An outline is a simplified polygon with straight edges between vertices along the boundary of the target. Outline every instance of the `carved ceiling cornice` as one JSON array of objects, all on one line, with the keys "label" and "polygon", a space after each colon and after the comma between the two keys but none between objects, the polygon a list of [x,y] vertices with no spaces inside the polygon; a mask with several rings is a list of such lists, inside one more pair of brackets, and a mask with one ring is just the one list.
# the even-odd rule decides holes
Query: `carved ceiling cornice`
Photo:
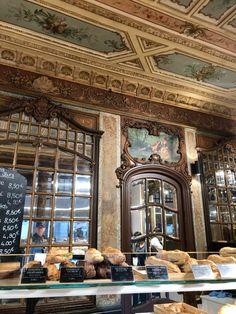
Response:
[{"label": "carved ceiling cornice", "polygon": [[[136,96],[140,98],[169,104],[175,106],[204,112],[215,115],[223,116],[230,119],[235,119],[236,113],[236,109],[230,108],[224,104],[232,102],[232,99],[207,92],[203,90],[192,88],[171,82],[159,77],[152,78],[149,83],[150,77],[141,73],[123,69],[113,65],[106,65],[96,61],[92,61],[87,58],[80,57],[75,54],[66,52],[32,43],[28,45],[29,51],[18,46],[26,44],[23,40],[8,35],[0,34],[0,39],[4,39],[0,46],[0,63],[23,69],[41,73],[59,78],[92,86],[107,90],[111,89],[115,92],[119,92],[127,95]],[[41,51],[35,54],[35,49]],[[48,52],[46,57],[44,52]],[[213,103],[212,99],[216,100]]]},{"label": "carved ceiling cornice", "polygon": [[51,98],[55,97],[58,99],[69,101],[80,104],[88,104],[96,110],[101,110],[113,112],[117,114],[123,113],[127,116],[136,116],[152,120],[189,126],[198,128],[200,130],[206,130],[221,133],[227,135],[236,135],[236,129],[235,121],[203,113],[176,107],[166,104],[136,97],[102,89],[101,88],[88,86],[77,82],[73,82],[60,78],[55,78],[31,72],[2,65],[0,68],[0,86],[2,90],[14,90],[23,93],[24,91],[28,93],[49,95]]}]

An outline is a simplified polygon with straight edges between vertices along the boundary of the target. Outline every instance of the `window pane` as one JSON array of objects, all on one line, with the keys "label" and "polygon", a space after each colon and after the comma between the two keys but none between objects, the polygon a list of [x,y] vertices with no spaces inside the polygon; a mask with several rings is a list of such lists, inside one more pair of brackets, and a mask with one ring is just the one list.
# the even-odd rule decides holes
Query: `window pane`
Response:
[{"label": "window pane", "polygon": [[57,217],[66,218],[70,218],[71,216],[71,208],[72,198],[70,197],[60,196],[56,196],[55,199],[55,203],[54,216]]},{"label": "window pane", "polygon": [[139,180],[137,181],[133,181],[131,187],[131,194],[130,192],[131,202],[130,200],[131,205],[129,206],[134,207],[143,206],[145,201],[144,197],[145,185],[145,181],[143,180]]},{"label": "window pane", "polygon": [[73,176],[72,174],[62,173],[58,173],[57,176],[56,192],[61,193],[72,193],[73,180]]},{"label": "window pane", "polygon": [[0,148],[0,163],[7,164],[11,164],[11,165],[13,164],[15,148],[15,145],[1,145]]},{"label": "window pane", "polygon": [[18,147],[17,154],[16,164],[18,165],[22,165],[29,166],[33,167],[35,162],[36,151],[35,148],[31,147],[33,146],[31,145],[28,147],[22,147],[24,146]]},{"label": "window pane", "polygon": [[179,237],[178,222],[178,218],[177,214],[170,211],[166,211],[165,216],[166,229],[166,233],[168,236],[175,237]]},{"label": "window pane", "polygon": [[163,232],[163,228],[162,223],[163,223],[162,212],[162,208],[160,207],[151,206],[149,207],[150,217],[150,232],[157,233],[161,233]]},{"label": "window pane", "polygon": [[27,220],[23,220],[22,224],[21,235],[21,245],[23,245],[23,246],[27,244],[28,231],[29,227],[29,221]]},{"label": "window pane", "polygon": [[211,204],[209,205],[209,209],[210,221],[213,222],[218,222],[218,214],[216,205]]},{"label": "window pane", "polygon": [[228,242],[232,240],[231,233],[231,226],[226,224],[224,225],[215,224],[211,224],[212,240],[215,241],[226,241]]},{"label": "window pane", "polygon": [[77,171],[81,172],[85,172],[90,173],[91,171],[91,163],[79,157],[77,157]]},{"label": "window pane", "polygon": [[177,210],[177,198],[176,191],[175,187],[165,182],[164,181],[163,188],[164,198],[164,202],[165,206],[170,208],[174,210]]},{"label": "window pane", "polygon": [[41,147],[39,150],[38,165],[39,167],[54,168],[55,168],[56,150],[57,149],[53,149],[46,147]]},{"label": "window pane", "polygon": [[25,217],[30,215],[31,204],[32,196],[31,194],[26,194],[25,197],[24,211],[24,215]]},{"label": "window pane", "polygon": [[53,224],[53,243],[62,244],[68,244],[69,242],[69,237],[70,231],[69,233],[70,223],[69,221],[54,221]]},{"label": "window pane", "polygon": [[34,199],[33,216],[36,217],[51,217],[52,198],[52,197],[48,195],[35,195]]},{"label": "window pane", "polygon": [[79,218],[89,218],[90,208],[90,198],[75,197],[74,200],[74,217]]},{"label": "window pane", "polygon": [[54,173],[50,172],[38,171],[36,179],[36,190],[39,192],[52,192],[53,190],[53,185]]},{"label": "window pane", "polygon": [[132,210],[131,213],[131,231],[132,235],[133,235],[138,232],[139,232],[142,234],[146,234],[146,213],[145,209],[142,209],[138,210]]},{"label": "window pane", "polygon": [[41,245],[50,243],[49,242],[50,223],[51,222],[39,220],[41,221],[34,221],[32,222],[31,235],[31,243]]},{"label": "window pane", "polygon": [[82,245],[87,244],[88,244],[89,234],[89,222],[79,221],[74,221],[73,226],[73,243],[82,244]]},{"label": "window pane", "polygon": [[230,222],[230,219],[229,210],[228,206],[219,206],[219,216],[220,220],[218,221],[222,222],[226,222],[224,223]]},{"label": "window pane", "polygon": [[218,172],[217,170],[215,174],[216,176],[216,184],[219,186],[224,186],[225,184],[225,182],[224,171],[220,170]]},{"label": "window pane", "polygon": [[148,199],[149,203],[156,203],[160,204],[161,202],[161,181],[159,180],[149,180],[147,181],[148,187]]},{"label": "window pane", "polygon": [[77,194],[90,195],[91,187],[91,181],[90,183],[91,177],[87,175],[76,175],[75,192]]},{"label": "window pane", "polygon": [[74,168],[74,155],[72,154],[61,151],[60,152],[58,163],[58,168],[60,169],[69,170],[73,170]]},{"label": "window pane", "polygon": [[26,179],[27,181],[26,192],[32,192],[33,180],[33,171],[31,170],[20,169],[16,169],[19,174],[23,175]]}]

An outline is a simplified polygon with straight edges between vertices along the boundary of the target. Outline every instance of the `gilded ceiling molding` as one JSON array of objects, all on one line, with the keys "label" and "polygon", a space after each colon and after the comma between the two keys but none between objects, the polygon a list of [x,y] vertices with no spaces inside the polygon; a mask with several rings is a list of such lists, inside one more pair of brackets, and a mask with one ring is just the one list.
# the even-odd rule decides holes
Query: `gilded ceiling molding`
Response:
[{"label": "gilded ceiling molding", "polygon": [[[180,107],[186,107],[215,115],[222,115],[226,118],[233,119],[236,115],[236,109],[230,108],[224,105],[220,105],[219,102],[223,104],[228,103],[230,99],[225,97],[219,97],[216,95],[207,93],[201,90],[197,90],[184,87],[177,84],[171,84],[164,80],[152,78],[152,85],[156,82],[156,86],[144,85],[138,81],[135,82],[124,79],[113,73],[109,75],[100,69],[96,69],[96,73],[92,68],[81,67],[81,65],[72,66],[70,65],[59,63],[59,61],[54,59],[48,60],[35,54],[27,54],[24,52],[2,47],[0,47],[0,62],[7,65],[11,64],[13,66],[27,70],[44,73],[56,77],[108,90],[111,89],[115,92],[136,96],[142,98],[169,104]],[[49,82],[43,82],[48,79],[44,75],[34,82],[33,88],[41,91],[42,92],[52,92],[55,94],[58,92],[56,87],[51,86]],[[170,90],[157,87],[157,84],[161,84],[161,86],[166,86],[170,89],[173,88],[180,91],[182,90],[210,98],[216,100],[218,104],[200,99],[187,96],[179,92],[177,93]],[[137,73],[129,71],[125,72],[134,77],[139,77]],[[69,93],[69,89],[63,90],[65,96]],[[115,71],[118,70],[114,67],[113,67]]]},{"label": "gilded ceiling molding", "polygon": [[131,116],[135,115],[150,120],[164,121],[170,123],[174,123],[198,128],[200,130],[209,130],[222,133],[226,135],[236,135],[236,129],[235,121],[221,117],[211,115],[182,108],[177,108],[170,105],[143,99],[136,97],[102,89],[97,87],[93,87],[61,79],[50,77],[46,77],[39,74],[6,66],[0,65],[0,85],[2,90],[13,90],[35,94],[42,94],[42,89],[41,85],[45,82],[52,88],[44,90],[44,95],[69,100],[80,103],[92,105],[95,109],[108,110],[118,114],[122,112],[127,116]]},{"label": "gilded ceiling molding", "polygon": [[[223,54],[219,51],[215,51],[208,46],[190,39],[191,38],[185,38],[165,32],[163,29],[159,30],[140,22],[136,22],[134,19],[130,19],[126,16],[124,17],[107,9],[98,6],[87,2],[82,0],[62,0],[65,2],[86,10],[98,15],[108,18],[114,21],[134,28],[163,39],[189,47],[208,54],[233,63],[236,63],[236,58],[229,54],[227,54],[227,50],[234,48],[235,43],[227,43],[222,47],[226,50]],[[207,33],[207,37],[212,38],[213,35],[218,36],[215,40],[214,44],[222,45],[225,41],[231,40],[223,36],[216,34],[212,34],[208,29]],[[185,20],[183,23],[183,28],[179,34],[184,31]],[[150,11],[152,10],[150,7]]]}]

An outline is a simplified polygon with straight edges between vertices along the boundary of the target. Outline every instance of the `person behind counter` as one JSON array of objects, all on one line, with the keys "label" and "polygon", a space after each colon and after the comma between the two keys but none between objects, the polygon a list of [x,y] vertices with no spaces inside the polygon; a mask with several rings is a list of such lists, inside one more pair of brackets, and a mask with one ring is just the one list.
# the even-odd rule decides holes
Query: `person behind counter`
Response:
[{"label": "person behind counter", "polygon": [[46,242],[47,241],[45,235],[45,231],[46,227],[44,222],[38,222],[36,223],[35,232],[32,237],[32,243],[35,244],[42,244]]}]

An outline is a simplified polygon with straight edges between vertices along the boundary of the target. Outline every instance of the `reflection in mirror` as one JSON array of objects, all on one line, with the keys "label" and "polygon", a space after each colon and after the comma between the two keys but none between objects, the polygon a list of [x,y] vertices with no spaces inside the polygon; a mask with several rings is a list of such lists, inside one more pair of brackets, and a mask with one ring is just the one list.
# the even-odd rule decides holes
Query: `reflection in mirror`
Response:
[{"label": "reflection in mirror", "polygon": [[73,224],[73,243],[84,244],[88,244],[89,232],[89,222],[83,221],[74,221]]},{"label": "reflection in mirror", "polygon": [[231,170],[226,170],[226,179],[227,185],[235,185],[236,181],[235,180],[235,172]]},{"label": "reflection in mirror", "polygon": [[132,182],[131,185],[131,191],[130,195],[131,199],[130,204],[131,208],[136,207],[143,206],[144,204],[145,198],[144,200],[145,194],[145,183],[144,179],[140,180],[137,180]]},{"label": "reflection in mirror", "polygon": [[216,184],[219,186],[223,186],[225,185],[225,181],[224,172],[223,170],[220,170],[215,172],[216,178]]},{"label": "reflection in mirror", "polygon": [[234,221],[236,221],[236,207],[235,206],[231,206],[230,209],[233,222]]},{"label": "reflection in mirror", "polygon": [[170,211],[165,211],[165,222],[166,234],[169,236],[177,238],[179,237],[178,222],[178,218],[177,214]]},{"label": "reflection in mirror", "polygon": [[227,190],[225,189],[218,189],[217,192],[218,192],[217,194],[218,202],[221,203],[227,203]]},{"label": "reflection in mirror", "polygon": [[80,197],[75,197],[74,200],[74,217],[79,218],[89,218],[90,212],[90,198]]},{"label": "reflection in mirror", "polygon": [[236,204],[236,188],[230,188],[229,191],[229,197],[230,203]]},{"label": "reflection in mirror", "polygon": [[53,187],[54,173],[50,172],[42,171],[38,171],[36,175],[36,191],[39,192],[53,192]]},{"label": "reflection in mirror", "polygon": [[50,222],[49,221],[45,221],[39,220],[41,221],[32,221],[31,234],[31,243],[34,244],[40,244],[38,245],[48,244],[49,242],[50,224]]},{"label": "reflection in mirror", "polygon": [[69,237],[70,231],[69,233],[70,227],[69,229],[70,223],[69,221],[54,221],[53,224],[53,243],[62,244],[68,244],[69,242]]},{"label": "reflection in mirror", "polygon": [[216,224],[211,224],[212,241],[226,241],[228,242],[232,240],[231,232],[231,228],[230,224],[222,224],[224,225]]},{"label": "reflection in mirror", "polygon": [[58,173],[57,176],[56,188],[56,192],[61,193],[72,193],[72,192],[73,174],[63,173]]},{"label": "reflection in mirror", "polygon": [[163,231],[163,224],[162,226],[163,220],[162,213],[162,209],[161,207],[151,206],[149,208],[150,215],[149,218],[150,227],[150,231],[154,233],[162,233]]},{"label": "reflection in mirror", "polygon": [[214,188],[208,187],[208,201],[211,202],[216,202],[216,189]]},{"label": "reflection in mirror", "polygon": [[73,170],[74,168],[74,156],[73,154],[61,151],[60,152],[58,160],[58,168],[60,169],[69,170]]},{"label": "reflection in mirror", "polygon": [[219,210],[220,222],[226,222],[224,223],[230,222],[230,217],[229,210],[228,206],[219,206]]},{"label": "reflection in mirror", "polygon": [[146,213],[145,209],[141,209],[137,210],[132,210],[131,213],[131,232],[133,236],[136,233],[134,232],[139,232],[142,234],[146,234]]},{"label": "reflection in mirror", "polygon": [[156,203],[160,204],[161,202],[161,181],[159,180],[149,180],[147,181],[148,187],[148,199],[149,203]]},{"label": "reflection in mirror", "polygon": [[88,175],[76,175],[75,192],[76,194],[89,195],[90,195],[91,187],[91,177]]},{"label": "reflection in mirror", "polygon": [[51,213],[52,201],[51,199],[52,197],[48,195],[43,195],[39,194],[41,195],[35,195],[34,197],[33,214],[34,217],[51,217]]},{"label": "reflection in mirror", "polygon": [[71,216],[71,215],[72,197],[62,196],[56,196],[55,198],[55,202],[54,217],[70,218]]},{"label": "reflection in mirror", "polygon": [[164,182],[163,186],[164,198],[164,202],[165,206],[170,208],[174,210],[177,210],[177,201],[176,188],[170,184],[166,182]]},{"label": "reflection in mirror", "polygon": [[212,174],[207,175],[205,179],[205,183],[209,185],[214,185],[215,183],[215,178],[214,174],[210,173]]},{"label": "reflection in mirror", "polygon": [[40,167],[53,168],[54,170],[55,166],[56,154],[56,149],[53,148],[53,149],[46,146],[39,148],[38,165]]},{"label": "reflection in mirror", "polygon": [[213,222],[217,222],[218,220],[217,208],[215,204],[209,204],[209,209],[210,221]]}]

